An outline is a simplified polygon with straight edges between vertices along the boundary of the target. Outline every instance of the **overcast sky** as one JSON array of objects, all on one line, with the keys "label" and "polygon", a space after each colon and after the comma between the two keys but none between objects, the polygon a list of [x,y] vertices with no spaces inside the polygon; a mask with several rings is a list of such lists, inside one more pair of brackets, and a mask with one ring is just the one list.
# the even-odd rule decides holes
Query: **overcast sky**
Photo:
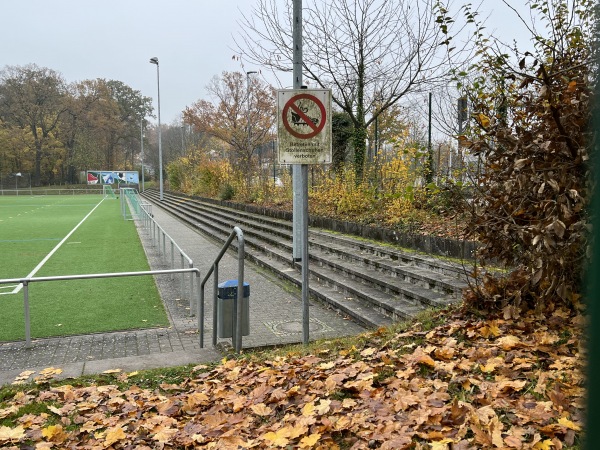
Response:
[{"label": "overcast sky", "polygon": [[[69,82],[100,78],[118,80],[156,100],[156,66],[149,64],[149,58],[156,56],[160,62],[161,117],[163,124],[179,120],[183,108],[206,96],[205,88],[212,77],[224,71],[256,70],[255,66],[242,68],[239,61],[232,60],[234,44],[233,40],[242,13],[248,13],[255,0],[99,0],[0,0],[2,23],[0,27],[0,69],[6,66],[21,66],[32,63],[58,71]],[[501,0],[483,0],[483,8],[493,12],[488,21],[488,28],[518,35],[517,23]],[[513,2],[522,6],[523,0]]]}]

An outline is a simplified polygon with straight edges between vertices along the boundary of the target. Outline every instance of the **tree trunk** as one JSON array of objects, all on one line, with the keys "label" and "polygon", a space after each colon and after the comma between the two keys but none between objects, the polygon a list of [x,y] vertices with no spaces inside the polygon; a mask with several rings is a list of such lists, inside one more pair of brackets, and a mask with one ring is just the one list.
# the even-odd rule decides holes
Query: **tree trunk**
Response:
[{"label": "tree trunk", "polygon": [[42,145],[41,141],[36,141],[35,146],[36,148],[35,157],[34,178],[33,183],[35,187],[41,187],[41,168],[42,150]]}]

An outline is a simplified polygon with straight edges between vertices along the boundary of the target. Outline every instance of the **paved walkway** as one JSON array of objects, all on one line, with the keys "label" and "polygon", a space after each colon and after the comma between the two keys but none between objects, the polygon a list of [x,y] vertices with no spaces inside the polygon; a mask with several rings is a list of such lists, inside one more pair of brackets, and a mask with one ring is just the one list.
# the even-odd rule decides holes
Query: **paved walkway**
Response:
[{"label": "paved walkway", "polygon": [[[35,371],[32,378],[45,368],[51,367],[63,369],[61,377],[73,377],[116,369],[127,371],[217,361],[224,355],[212,346],[212,279],[206,285],[204,348],[200,348],[196,316],[191,318],[189,307],[189,278],[182,280],[181,275],[158,275],[156,281],[171,322],[170,328],[151,329],[45,339],[34,339],[29,349],[24,342],[0,343],[0,384],[10,383],[24,370]],[[250,334],[243,337],[243,349],[302,342],[302,308],[300,291],[286,284],[272,275],[246,261],[244,278],[250,285]],[[222,247],[197,233],[154,205],[154,218],[194,262],[204,276]],[[357,334],[364,331],[362,327],[317,303],[310,303],[310,340]],[[149,231],[138,223],[138,230],[152,269],[170,269],[172,261],[168,241],[166,247],[166,256]],[[219,282],[237,278],[237,259],[235,255],[227,253],[219,266]],[[175,264],[178,269],[182,266],[176,252]],[[231,339],[219,339],[219,343],[231,343]]]}]

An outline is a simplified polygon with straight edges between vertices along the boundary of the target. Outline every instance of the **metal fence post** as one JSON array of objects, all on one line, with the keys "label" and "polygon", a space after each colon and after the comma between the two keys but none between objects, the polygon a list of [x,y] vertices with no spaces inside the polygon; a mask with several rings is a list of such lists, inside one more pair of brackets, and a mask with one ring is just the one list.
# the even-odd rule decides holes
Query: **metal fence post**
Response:
[{"label": "metal fence post", "polygon": [[213,266],[213,346],[217,345],[217,315],[218,301],[217,297],[218,293],[218,264],[216,261]]},{"label": "metal fence post", "polygon": [[[190,275],[190,296],[189,300],[190,308],[190,316],[193,316],[195,312],[194,313],[193,304],[193,277],[191,272]],[[193,267],[193,263],[189,261],[189,268],[192,269]]]},{"label": "metal fence post", "polygon": [[242,317],[243,294],[244,272],[244,250],[245,252],[244,243],[244,237],[240,229],[237,234],[238,240],[238,280],[237,295],[234,304],[235,328],[235,342],[234,346],[237,354],[241,351],[242,343]]},{"label": "metal fence post", "polygon": [[[184,279],[185,275],[182,271],[181,276],[181,285],[180,290],[181,294],[181,298],[184,298],[185,294],[184,289],[185,289],[184,284]],[[181,267],[182,269],[185,268],[184,261],[184,257],[183,253],[180,253],[181,257]]]},{"label": "metal fence post", "polygon": [[[171,269],[173,269],[175,268],[174,261],[174,242],[171,238],[170,242],[171,244]],[[171,274],[171,280],[174,280],[174,274]]]},{"label": "metal fence post", "polygon": [[201,285],[200,270],[198,269],[196,273],[197,297],[197,308],[198,326],[200,337],[200,348],[204,348],[204,316],[205,312],[204,305],[204,299],[202,293]]},{"label": "metal fence post", "polygon": [[28,282],[24,280],[23,284],[24,298],[24,307],[25,325],[25,329],[26,347],[31,347],[31,337],[30,320],[30,316],[29,295]]}]

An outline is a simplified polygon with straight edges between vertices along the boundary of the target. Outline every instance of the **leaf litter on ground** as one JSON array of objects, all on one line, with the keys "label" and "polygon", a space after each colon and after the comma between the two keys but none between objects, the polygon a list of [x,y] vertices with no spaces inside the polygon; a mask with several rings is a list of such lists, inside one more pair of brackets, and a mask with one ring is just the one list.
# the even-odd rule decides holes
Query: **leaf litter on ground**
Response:
[{"label": "leaf litter on ground", "polygon": [[[387,449],[561,449],[576,446],[581,439],[585,390],[583,375],[582,316],[556,309],[549,320],[531,313],[517,318],[467,316],[455,309],[437,313],[438,325],[428,330],[415,323],[408,329],[392,332],[382,329],[364,335],[351,346],[325,349],[304,355],[301,350],[266,354],[249,354],[240,358],[226,359],[214,367],[199,366],[177,382],[162,383],[153,389],[136,386],[139,374],[128,377],[116,370],[103,375],[110,381],[80,386],[69,384],[20,386],[13,396],[0,402],[0,445],[4,448],[195,448],[240,449],[249,448],[352,449],[372,448]],[[46,404],[44,412],[18,413],[29,405]]]}]

